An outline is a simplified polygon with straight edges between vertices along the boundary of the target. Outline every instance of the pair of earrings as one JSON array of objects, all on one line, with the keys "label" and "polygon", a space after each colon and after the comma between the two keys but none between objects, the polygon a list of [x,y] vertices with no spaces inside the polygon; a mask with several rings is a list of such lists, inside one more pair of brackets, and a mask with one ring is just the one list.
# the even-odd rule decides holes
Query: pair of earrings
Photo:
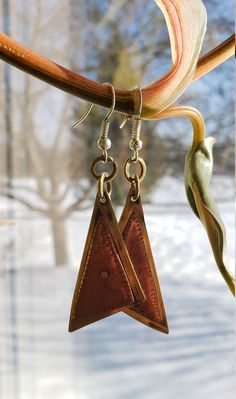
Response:
[{"label": "pair of earrings", "polygon": [[[110,123],[109,119],[115,107],[115,90],[111,84],[105,83],[111,87],[113,95],[113,101],[112,108],[102,122],[100,134],[97,144],[102,153],[91,163],[90,172],[97,182],[98,190],[79,272],[72,302],[69,326],[69,332],[74,331],[94,322],[121,311],[146,325],[164,333],[168,333],[168,327],[166,315],[145,223],[140,196],[140,184],[146,175],[146,166],[144,160],[138,156],[142,146],[142,141],[140,140],[141,126],[142,94],[140,89],[140,110],[139,115],[133,118],[132,135],[130,145],[133,155],[125,162],[124,173],[131,186],[119,223],[115,216],[111,201],[112,181],[117,173],[117,164],[108,153],[112,143],[108,137]],[[131,165],[140,165],[140,173],[130,173]],[[109,171],[97,172],[99,164],[106,168],[110,165]],[[82,122],[91,110],[92,104],[85,115],[76,124]]]}]

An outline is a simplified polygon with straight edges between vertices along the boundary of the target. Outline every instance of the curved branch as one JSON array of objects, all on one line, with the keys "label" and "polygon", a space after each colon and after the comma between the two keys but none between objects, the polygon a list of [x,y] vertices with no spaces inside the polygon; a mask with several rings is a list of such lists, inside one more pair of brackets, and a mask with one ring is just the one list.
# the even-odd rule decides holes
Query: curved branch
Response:
[{"label": "curved branch", "polygon": [[[204,36],[206,31],[206,8],[201,0],[154,0],[164,15],[169,33],[173,63],[172,67],[161,79],[157,80],[147,87],[143,88],[143,104],[142,115],[147,117],[158,111],[160,112],[168,107],[180,96],[190,83],[195,71]],[[10,42],[11,39],[3,36],[3,42],[0,35],[0,51],[4,53],[6,57],[12,56],[16,66],[20,67],[24,64],[30,74],[33,70],[39,78],[47,80],[53,85],[57,85],[55,78],[60,81],[60,85],[62,89],[80,97],[96,103],[96,95],[100,96],[99,101],[99,105],[106,106],[108,93],[112,94],[109,87],[105,93],[104,99],[104,88],[101,92],[101,84],[96,83],[59,66],[36,54],[18,44],[15,49]],[[119,94],[117,90],[116,96],[117,110],[130,114],[138,113],[138,101],[134,98],[132,92],[124,92]],[[123,102],[118,99],[122,94],[122,100],[127,99],[127,93],[133,101],[123,109]],[[135,90],[134,97],[137,95],[137,90]],[[16,55],[18,59],[18,66],[16,62]],[[108,106],[111,107],[111,99]]]},{"label": "curved branch", "polygon": [[193,81],[195,81],[199,79],[206,74],[217,67],[228,59],[235,54],[235,34],[234,34],[231,36],[226,40],[218,46],[205,55],[199,60],[196,72]]},{"label": "curved branch", "polygon": [[[63,67],[55,63],[35,52],[21,45],[3,33],[0,33],[0,58],[12,65],[42,80],[51,85],[82,99],[104,107],[109,108],[112,102],[112,96],[109,87],[88,79]],[[234,35],[220,45],[208,53],[199,60],[195,76],[193,77],[193,81],[197,80],[231,57],[234,53]],[[116,89],[116,111],[130,115],[134,114],[135,102],[135,92],[132,90],[126,91]],[[153,119],[153,115],[145,117],[145,107],[149,106],[145,102],[145,96],[144,98],[144,108],[143,117],[147,119]]]},{"label": "curved branch", "polygon": [[[10,64],[42,80],[51,85],[82,99],[107,108],[111,107],[112,101],[112,96],[110,87],[89,79],[74,72],[62,66],[57,64],[52,61],[29,49],[18,43],[3,33],[0,33],[0,58]],[[116,110],[124,113],[133,114],[134,112],[134,96],[133,91],[126,91],[116,90]]]}]

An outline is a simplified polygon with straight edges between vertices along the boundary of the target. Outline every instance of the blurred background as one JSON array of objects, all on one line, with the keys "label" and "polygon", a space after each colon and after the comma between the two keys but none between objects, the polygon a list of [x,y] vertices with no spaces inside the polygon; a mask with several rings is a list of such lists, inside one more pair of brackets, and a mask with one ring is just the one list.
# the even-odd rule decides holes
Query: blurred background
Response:
[{"label": "blurred background", "polygon": [[[87,120],[76,129],[72,129],[73,124],[83,113],[88,105],[0,61],[0,356],[0,398],[5,399],[126,399],[188,399],[205,399],[211,395],[215,399],[230,399],[234,397],[233,321],[233,301],[215,265],[205,231],[189,208],[185,197],[183,175],[184,158],[192,139],[191,123],[181,118],[158,122],[143,122],[143,157],[147,163],[148,173],[142,185],[142,194],[148,229],[169,321],[170,335],[166,336],[147,328],[121,313],[71,334],[67,330],[71,300],[91,214],[96,187],[89,175],[89,164],[98,153],[96,141],[105,110],[95,106]],[[164,18],[153,0],[144,1],[52,0],[0,0],[1,30],[18,41],[60,64],[100,82],[109,81],[116,87],[125,89],[147,85],[161,76],[171,68],[171,56],[168,34]],[[192,105],[201,111],[206,122],[207,136],[214,136],[217,140],[214,150],[215,167],[212,188],[226,226],[228,238],[228,266],[233,269],[234,251],[233,202],[234,198],[234,135],[233,60],[230,59],[208,75],[190,86],[178,103]],[[233,1],[205,0],[208,13],[208,28],[202,50],[204,54],[230,36],[234,32]],[[120,167],[120,172],[113,185],[113,199],[118,216],[129,189],[122,175],[122,166],[129,155],[130,124],[119,130],[122,115],[114,114],[111,130],[112,152]]]}]

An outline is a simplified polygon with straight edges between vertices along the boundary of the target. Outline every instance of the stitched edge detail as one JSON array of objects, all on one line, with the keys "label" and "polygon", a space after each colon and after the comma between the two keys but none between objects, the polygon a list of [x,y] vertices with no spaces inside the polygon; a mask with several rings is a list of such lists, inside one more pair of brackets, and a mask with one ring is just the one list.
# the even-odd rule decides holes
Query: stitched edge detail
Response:
[{"label": "stitched edge detail", "polygon": [[[139,239],[140,239],[144,252],[146,260],[146,262],[148,266],[147,268],[149,277],[153,278],[149,261],[147,254],[145,243],[142,233],[142,229],[140,225],[140,221],[135,212],[135,210],[133,210],[131,215],[127,223],[124,231],[123,234],[124,239],[126,239],[129,233],[130,228],[133,221],[135,221],[135,226],[137,227]],[[163,318],[159,309],[160,304],[163,302],[162,297],[160,290],[161,289],[157,290],[155,284],[152,280],[152,286],[151,291],[152,289],[151,295],[155,295],[157,298],[157,303],[155,307],[155,312],[156,314],[154,315],[156,323],[157,322],[159,322],[163,320]],[[144,305],[145,307],[145,301],[143,305],[142,303],[140,306]],[[135,308],[131,310],[135,311]],[[147,234],[148,240],[149,238]]]}]

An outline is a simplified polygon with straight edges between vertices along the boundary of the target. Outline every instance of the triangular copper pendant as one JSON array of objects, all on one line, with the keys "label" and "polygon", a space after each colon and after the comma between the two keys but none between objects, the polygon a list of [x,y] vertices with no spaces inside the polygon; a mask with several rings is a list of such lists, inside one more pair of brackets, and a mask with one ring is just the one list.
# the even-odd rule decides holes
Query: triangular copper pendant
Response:
[{"label": "triangular copper pendant", "polygon": [[108,195],[106,195],[106,203],[101,203],[99,197],[97,196],[89,229],[82,260],[73,298],[69,326],[69,331],[71,332],[115,313],[134,304],[143,302],[145,298],[143,291],[140,285],[136,274],[125,245]]},{"label": "triangular copper pendant", "polygon": [[125,243],[146,297],[146,301],[144,303],[127,308],[123,311],[137,320],[155,329],[164,333],[168,333],[169,332],[165,310],[154,262],[149,240],[145,224],[143,211],[140,197],[133,203],[131,199],[133,195],[133,190],[131,187],[119,224]]}]

